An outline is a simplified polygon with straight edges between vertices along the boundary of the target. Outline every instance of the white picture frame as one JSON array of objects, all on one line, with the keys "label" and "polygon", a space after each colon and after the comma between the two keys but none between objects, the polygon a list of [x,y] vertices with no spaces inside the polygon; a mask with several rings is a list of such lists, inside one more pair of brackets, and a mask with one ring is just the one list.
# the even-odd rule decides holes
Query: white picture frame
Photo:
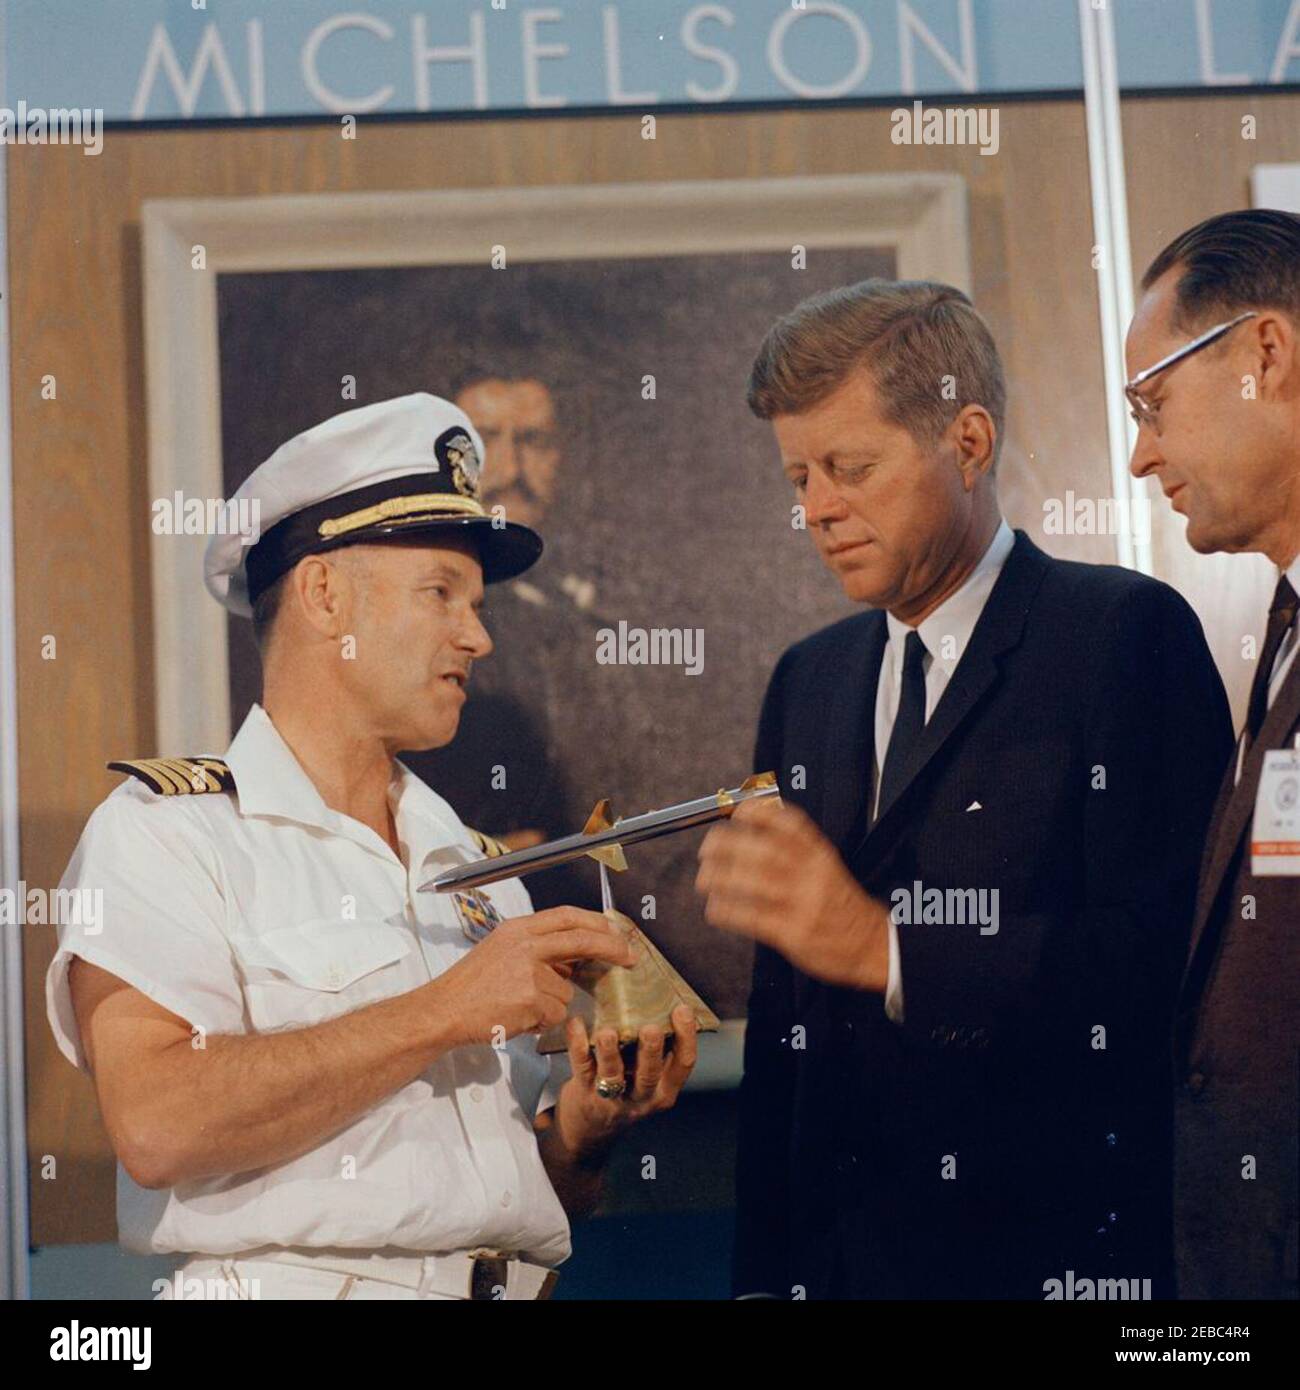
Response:
[{"label": "white picture frame", "polygon": [[[967,187],[958,175],[913,174],[816,177],[427,192],[372,193],[145,201],[142,210],[150,499],[217,498],[224,492],[216,278],[222,273],[490,263],[493,246],[506,246],[512,262],[828,248],[890,248],[900,278],[938,280],[971,292]],[[168,534],[151,536],[157,749],[161,755],[221,754],[231,739],[226,613],[204,589],[201,564],[207,537]],[[702,1049],[689,1089],[731,1088],[740,1080],[745,1020],[729,1018]]]}]

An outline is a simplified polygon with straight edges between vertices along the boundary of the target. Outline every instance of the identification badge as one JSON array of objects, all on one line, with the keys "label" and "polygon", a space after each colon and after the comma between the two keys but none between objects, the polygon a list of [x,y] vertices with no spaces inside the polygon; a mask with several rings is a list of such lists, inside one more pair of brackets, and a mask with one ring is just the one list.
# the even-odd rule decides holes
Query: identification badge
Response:
[{"label": "identification badge", "polygon": [[1251,832],[1251,872],[1256,876],[1281,876],[1300,875],[1300,749],[1267,750],[1258,787]]},{"label": "identification badge", "polygon": [[503,920],[489,897],[480,888],[451,894],[465,937],[475,942],[480,941]]}]

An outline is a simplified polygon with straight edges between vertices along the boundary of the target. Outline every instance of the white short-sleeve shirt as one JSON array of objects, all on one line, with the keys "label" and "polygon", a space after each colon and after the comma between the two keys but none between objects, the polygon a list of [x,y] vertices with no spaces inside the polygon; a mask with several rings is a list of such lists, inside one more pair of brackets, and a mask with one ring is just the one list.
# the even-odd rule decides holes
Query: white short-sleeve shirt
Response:
[{"label": "white short-sleeve shirt", "polygon": [[[252,1034],[307,1027],[417,988],[447,969],[472,948],[450,896],[416,892],[435,872],[482,856],[450,806],[399,763],[389,792],[403,859],[369,828],[328,808],[263,709],[254,706],[226,754],[236,792],[161,796],[131,777],[92,813],[60,887],[103,890],[103,915],[92,927],[63,926],[47,979],[47,1012],[61,1052],[80,1068],[86,1065],[67,983],[70,960],[78,956],[109,971],[206,1034]],[[118,1219],[121,1244],[134,1251],[230,1254],[271,1245],[437,1253],[489,1246],[555,1266],[570,1254],[569,1224],[540,1159],[531,1119],[559,1086],[533,1035],[521,1035],[502,1047],[466,1046],[447,1052],[426,1071],[305,1155],[272,1167],[155,1190],[143,1189],[118,1167]],[[514,878],[484,889],[503,919],[531,912],[527,890]]]}]

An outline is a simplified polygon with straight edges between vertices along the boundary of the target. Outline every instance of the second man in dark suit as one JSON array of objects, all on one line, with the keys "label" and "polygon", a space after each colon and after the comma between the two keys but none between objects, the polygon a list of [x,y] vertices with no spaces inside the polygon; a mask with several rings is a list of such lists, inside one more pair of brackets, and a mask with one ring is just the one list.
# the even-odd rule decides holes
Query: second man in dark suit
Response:
[{"label": "second man in dark suit", "polygon": [[1263,552],[1277,566],[1277,579],[1237,751],[1219,767],[1222,782],[1208,835],[1175,1031],[1176,1105],[1175,1236],[1180,1296],[1194,1298],[1298,1298],[1300,1063],[1300,754],[1300,663],[1297,659],[1297,591],[1300,587],[1300,215],[1257,209],[1212,218],[1180,236],[1157,257],[1143,278],[1144,295],[1129,333],[1130,403],[1140,428],[1131,471],[1158,479],[1173,508],[1187,518],[1187,542],[1199,552]]},{"label": "second man in dark suit", "polygon": [[1196,616],[1171,588],[1123,569],[1055,561],[1001,519],[995,481],[1006,393],[995,343],[964,294],[942,285],[869,281],[806,301],[771,329],[751,373],[750,407],[774,424],[783,464],[819,552],[849,598],[871,606],[787,650],[774,671],[760,722],[755,767],[779,772],[784,806],[744,808],[705,839],[698,882],[711,922],[757,940],[741,1100],[735,1293],[819,1297],[1070,1297],[1087,1280],[1123,1280],[1132,1297],[1168,1293],[1168,1029],[1205,826],[1230,735],[1226,702]]}]

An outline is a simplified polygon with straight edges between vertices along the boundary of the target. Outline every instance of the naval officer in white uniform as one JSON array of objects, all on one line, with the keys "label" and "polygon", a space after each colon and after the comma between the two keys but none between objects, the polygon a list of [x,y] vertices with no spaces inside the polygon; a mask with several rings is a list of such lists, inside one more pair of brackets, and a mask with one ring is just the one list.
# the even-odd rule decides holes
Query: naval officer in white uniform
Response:
[{"label": "naval officer in white uniform", "polygon": [[694,1018],[682,1009],[670,1052],[659,1029],[643,1030],[634,1074],[626,1075],[613,1032],[588,1040],[580,1019],[569,1021],[569,1080],[536,1051],[537,1033],[565,1018],[575,960],[630,964],[632,950],[601,915],[567,907],[536,913],[517,878],[455,898],[416,890],[435,873],[493,848],[394,757],[399,750],[438,747],[454,738],[472,664],[492,651],[478,614],[484,584],[522,573],[542,551],[530,528],[487,517],[479,499],[482,445],[467,415],[448,402],[422,393],[343,413],[290,440],[254,471],[236,495],[260,504],[261,537],[215,536],[207,549],[206,584],[229,609],[255,619],[265,687],[225,756],[141,760],[115,765],[130,775],[91,815],[62,885],[104,889],[102,930],[65,927],[47,979],[48,1015],[62,1052],[92,1075],[117,1160],[119,1239],[128,1250],[189,1255],[161,1296],[340,1298],[545,1298],[570,1250],[568,1214],[591,1209],[612,1139],[640,1116],[672,1105],[695,1060]]}]

